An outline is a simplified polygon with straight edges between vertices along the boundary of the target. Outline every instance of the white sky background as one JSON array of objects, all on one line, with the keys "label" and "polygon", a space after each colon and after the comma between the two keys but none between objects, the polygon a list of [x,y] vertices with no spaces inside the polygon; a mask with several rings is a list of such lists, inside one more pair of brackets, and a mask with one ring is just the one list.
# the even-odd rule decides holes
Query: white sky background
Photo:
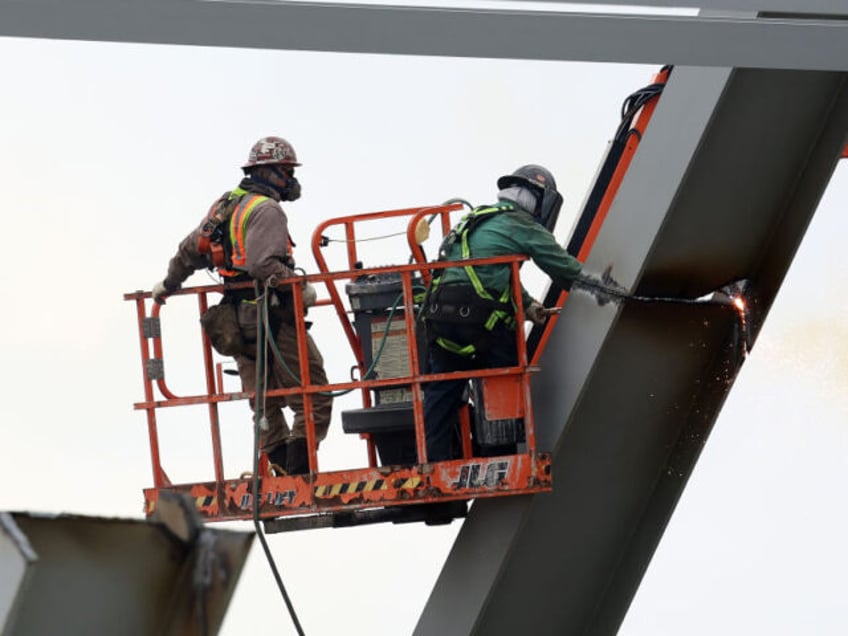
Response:
[{"label": "white sky background", "polygon": [[[131,405],[143,397],[134,306],[122,300],[122,293],[150,286],[161,277],[178,241],[195,225],[214,197],[237,183],[248,148],[260,136],[279,133],[296,145],[304,198],[287,206],[299,263],[314,271],[308,243],[319,221],[343,214],[433,204],[458,195],[478,205],[493,201],[496,177],[526,162],[541,162],[554,172],[567,199],[556,235],[564,242],[628,94],[650,82],[656,67],[229,50],[0,39],[5,85],[0,113],[0,176],[7,196],[0,338],[3,354],[0,415],[0,508],[140,518],[143,488],[152,484],[145,417]],[[848,329],[841,318],[848,310],[848,268],[842,255],[848,178],[844,163],[838,170],[752,354],[741,372],[620,633],[630,636],[669,634],[842,634],[848,631],[846,588],[848,519],[843,488],[848,479],[848,361]],[[307,634],[406,634],[412,631],[460,525],[443,527],[385,525],[273,535],[268,538]],[[294,633],[258,542],[254,547],[223,628],[224,636]],[[212,478],[205,410],[175,409],[161,417],[163,464],[174,481]],[[193,303],[174,299],[164,310],[168,383],[181,395],[202,392]],[[245,402],[223,409],[226,474],[233,476],[251,467],[250,413]],[[331,380],[344,381],[352,360],[333,314],[317,314],[313,333],[324,353]],[[360,441],[341,432],[341,399],[319,459],[326,470],[364,464]],[[405,251],[372,242],[365,249],[367,266],[406,261]],[[531,291],[542,291],[541,279],[529,277]]]}]

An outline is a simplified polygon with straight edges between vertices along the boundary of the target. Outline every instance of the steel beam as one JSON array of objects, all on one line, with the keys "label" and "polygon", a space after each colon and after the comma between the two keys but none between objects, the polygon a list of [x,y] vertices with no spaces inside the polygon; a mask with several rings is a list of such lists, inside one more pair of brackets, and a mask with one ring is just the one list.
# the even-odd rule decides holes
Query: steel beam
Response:
[{"label": "steel beam", "polygon": [[[578,0],[566,0],[564,4],[569,4],[573,1],[577,4],[606,5],[625,7],[650,7],[666,9],[686,8],[738,12],[752,12],[767,11],[771,13],[813,14],[826,15],[848,15],[848,2],[844,0],[586,0],[582,3]],[[540,0],[515,0],[519,2],[536,2]],[[545,1],[556,2],[559,0],[541,0]]]},{"label": "steel beam", "polygon": [[0,35],[24,37],[320,51],[548,60],[580,60],[584,61],[822,70],[848,70],[848,21],[813,19],[570,14],[558,12],[428,8],[342,4],[176,0],[6,0],[0,4]]},{"label": "steel beam", "polygon": [[0,513],[0,633],[19,636],[49,634],[153,634],[168,636],[199,634],[210,636],[218,633],[247,557],[254,534],[183,525],[175,530],[151,522],[66,515],[51,516],[22,513]]},{"label": "steel beam", "polygon": [[[736,318],[732,310],[700,305],[638,304],[600,308],[588,297],[575,292],[569,299],[543,356],[532,394],[540,448],[554,448],[553,493],[506,501],[478,501],[473,505],[416,628],[417,635],[615,634],[737,373],[742,354]],[[641,295],[698,297],[737,278],[753,281],[750,323],[754,336],[767,313],[848,137],[848,77],[842,73],[676,68],[586,265],[596,272],[611,264],[617,279]]]}]

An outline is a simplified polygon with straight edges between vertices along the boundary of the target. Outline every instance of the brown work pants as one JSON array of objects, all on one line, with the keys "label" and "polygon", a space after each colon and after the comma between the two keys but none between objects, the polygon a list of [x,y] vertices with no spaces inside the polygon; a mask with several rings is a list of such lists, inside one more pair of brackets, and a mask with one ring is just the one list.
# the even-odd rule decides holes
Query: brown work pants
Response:
[{"label": "brown work pants", "polygon": [[[265,452],[269,452],[291,438],[306,438],[306,425],[303,394],[296,393],[285,396],[273,396],[265,398],[264,411],[268,425],[267,431],[260,429],[260,447]],[[292,325],[284,324],[279,328],[275,341],[285,363],[285,368],[269,348],[266,368],[267,390],[301,387],[296,328]],[[316,443],[326,438],[330,422],[332,407],[332,397],[324,393],[312,393],[312,407]],[[311,336],[305,332],[309,371],[309,379],[311,385],[324,385],[328,383],[321,354]],[[256,387],[256,356],[240,355],[235,358],[245,392],[253,392]],[[294,411],[293,426],[289,428],[282,410],[286,405]],[[250,400],[251,408],[255,411],[254,401]]]}]

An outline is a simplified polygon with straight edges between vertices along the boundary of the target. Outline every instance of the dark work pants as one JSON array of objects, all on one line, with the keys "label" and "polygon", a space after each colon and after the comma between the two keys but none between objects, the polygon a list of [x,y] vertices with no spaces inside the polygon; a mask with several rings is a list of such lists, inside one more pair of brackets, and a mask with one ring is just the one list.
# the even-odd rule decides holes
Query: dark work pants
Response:
[{"label": "dark work pants", "polygon": [[[462,345],[473,342],[483,334],[487,335],[485,342],[478,346],[476,356],[466,357],[449,352],[433,342],[429,347],[430,374],[513,366],[517,365],[516,332],[499,323],[492,332],[486,332],[482,326],[451,323],[432,322],[428,324],[431,340],[435,334]],[[458,412],[463,403],[463,395],[469,380],[443,380],[424,384],[424,415],[428,461],[442,461],[459,456],[458,434],[459,426]]]},{"label": "dark work pants", "polygon": [[[296,393],[285,397],[279,396],[266,398],[264,405],[268,426],[268,430],[260,430],[260,446],[265,453],[270,452],[291,439],[305,439],[307,435],[303,394]],[[295,326],[284,322],[278,329],[275,341],[288,370],[284,368],[270,349],[267,354],[268,375],[266,388],[270,390],[300,386],[300,363],[298,355],[298,338]],[[312,410],[316,443],[326,438],[331,419],[332,397],[324,393],[313,393]],[[310,334],[306,332],[306,345],[310,382],[313,386],[328,384],[322,355]],[[254,345],[253,355],[238,355],[236,359],[244,390],[250,392],[256,391],[256,362]],[[239,320],[244,338],[256,341],[256,304],[242,302],[239,306]],[[294,419],[290,430],[282,409],[287,406],[294,412]],[[254,401],[250,400],[250,407],[254,409]]]}]

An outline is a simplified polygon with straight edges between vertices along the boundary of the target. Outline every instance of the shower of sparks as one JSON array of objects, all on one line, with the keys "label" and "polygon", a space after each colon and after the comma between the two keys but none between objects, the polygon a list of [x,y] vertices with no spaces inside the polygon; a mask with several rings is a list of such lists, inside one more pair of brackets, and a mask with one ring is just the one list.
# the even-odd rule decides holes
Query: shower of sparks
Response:
[{"label": "shower of sparks", "polygon": [[749,352],[749,337],[747,319],[747,306],[744,298],[740,295],[731,297],[732,305],[738,315],[739,325],[741,329],[743,350],[743,360]]}]

